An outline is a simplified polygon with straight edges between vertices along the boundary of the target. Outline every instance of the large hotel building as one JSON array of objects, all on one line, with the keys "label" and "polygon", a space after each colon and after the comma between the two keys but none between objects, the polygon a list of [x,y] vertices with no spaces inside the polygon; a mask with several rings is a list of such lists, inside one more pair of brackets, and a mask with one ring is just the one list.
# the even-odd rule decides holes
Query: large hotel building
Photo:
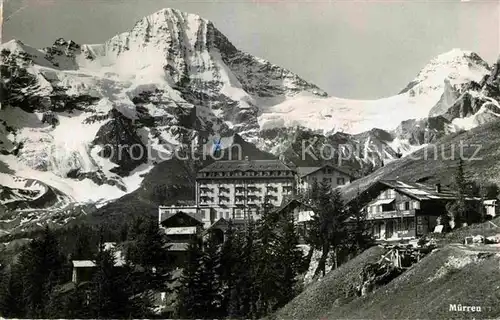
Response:
[{"label": "large hotel building", "polygon": [[272,206],[280,206],[284,198],[293,196],[296,189],[295,171],[279,160],[243,160],[241,161],[217,161],[198,172],[196,183],[196,203],[200,208],[207,207],[213,208],[216,218],[235,219],[259,219],[266,203]]},{"label": "large hotel building", "polygon": [[292,199],[299,192],[304,192],[314,183],[328,183],[332,188],[349,183],[352,178],[349,174],[335,167],[328,165],[320,167],[291,167],[279,160],[246,160],[217,161],[204,168],[197,173],[196,184],[196,196],[195,203],[189,206],[159,206],[159,217],[160,223],[178,212],[186,213],[202,222],[206,228],[221,218],[239,220],[253,219],[257,220],[262,216],[266,205],[273,207],[278,207],[284,204],[286,199]]}]

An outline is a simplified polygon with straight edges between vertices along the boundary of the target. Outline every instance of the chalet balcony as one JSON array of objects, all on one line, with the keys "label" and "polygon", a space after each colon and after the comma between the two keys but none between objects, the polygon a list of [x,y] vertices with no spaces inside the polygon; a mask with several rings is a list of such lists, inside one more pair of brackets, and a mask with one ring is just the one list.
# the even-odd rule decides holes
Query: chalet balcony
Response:
[{"label": "chalet balcony", "polygon": [[373,220],[388,219],[395,218],[414,217],[415,215],[415,211],[416,210],[413,209],[409,210],[396,210],[388,211],[376,212],[372,212],[367,214],[367,220]]}]

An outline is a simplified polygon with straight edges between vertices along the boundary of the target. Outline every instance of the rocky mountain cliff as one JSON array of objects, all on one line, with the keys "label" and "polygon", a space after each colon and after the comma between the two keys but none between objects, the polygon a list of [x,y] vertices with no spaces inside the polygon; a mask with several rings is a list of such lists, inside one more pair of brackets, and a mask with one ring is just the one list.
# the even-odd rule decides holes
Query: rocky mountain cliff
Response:
[{"label": "rocky mountain cliff", "polygon": [[[198,16],[171,9],[165,9],[139,20],[130,31],[115,36],[103,44],[78,44],[70,40],[58,39],[50,48],[36,49],[16,40],[1,45],[1,87],[2,107],[0,111],[0,203],[6,211],[15,208],[64,210],[69,204],[89,202],[98,206],[142,188],[141,183],[154,173],[157,181],[161,172],[170,170],[166,163],[180,153],[211,153],[215,144],[228,148],[236,144],[248,143],[263,151],[305,165],[342,159],[345,165],[363,174],[409,153],[450,133],[475,127],[499,117],[498,63],[490,68],[477,54],[455,49],[432,60],[403,91],[392,97],[370,101],[348,100],[329,96],[321,89],[290,71],[239,50],[210,22]],[[306,158],[301,155],[304,140],[315,142]],[[320,159],[327,146],[337,154],[328,159]],[[167,179],[163,183],[176,183]]]}]

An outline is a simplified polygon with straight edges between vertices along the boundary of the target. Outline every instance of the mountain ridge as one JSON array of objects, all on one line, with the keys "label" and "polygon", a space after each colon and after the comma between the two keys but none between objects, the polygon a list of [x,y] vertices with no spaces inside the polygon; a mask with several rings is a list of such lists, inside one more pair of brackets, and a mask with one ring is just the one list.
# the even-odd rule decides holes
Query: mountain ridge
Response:
[{"label": "mountain ridge", "polygon": [[[432,142],[447,134],[493,121],[498,117],[498,64],[491,68],[475,54],[460,50],[453,50],[437,63],[431,63],[424,75],[406,91],[398,95],[373,101],[348,100],[334,97],[290,71],[239,50],[209,21],[198,16],[171,9],[164,9],[138,21],[130,31],[120,34],[101,44],[80,45],[60,38],[50,47],[39,50],[15,40],[2,44],[2,103],[0,129],[0,170],[5,194],[13,195],[16,177],[32,178],[49,189],[56,189],[70,202],[91,202],[100,206],[140,189],[146,176],[162,161],[171,159],[179,149],[206,150],[214,139],[226,138],[230,146],[238,141],[245,141],[274,156],[288,155],[290,161],[300,155],[301,139],[317,137],[320,142],[315,151],[326,145],[360,148],[362,153],[352,158],[348,165],[360,171],[370,171]],[[15,199],[7,197],[2,200],[2,206]],[[47,208],[53,207],[53,199],[47,202]]]}]

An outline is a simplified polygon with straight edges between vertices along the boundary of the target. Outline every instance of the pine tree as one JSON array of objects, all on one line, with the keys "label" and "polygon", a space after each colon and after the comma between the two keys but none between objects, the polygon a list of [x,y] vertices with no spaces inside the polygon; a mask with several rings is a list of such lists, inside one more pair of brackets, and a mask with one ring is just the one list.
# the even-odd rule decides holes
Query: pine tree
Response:
[{"label": "pine tree", "polygon": [[115,261],[112,250],[105,250],[103,242],[101,238],[99,249],[95,259],[96,263],[95,273],[92,280],[90,292],[90,301],[89,308],[91,317],[100,318],[123,318],[130,316],[129,294],[125,276],[126,273],[118,267],[115,267]]},{"label": "pine tree", "polygon": [[20,253],[19,265],[23,286],[22,300],[26,307],[26,316],[33,318],[45,316],[44,307],[48,302],[52,289],[63,281],[63,269],[64,259],[59,249],[59,245],[54,235],[50,229],[46,227],[40,239],[32,240],[24,250]]},{"label": "pine tree", "polygon": [[257,309],[258,293],[255,280],[258,274],[256,259],[257,259],[256,252],[256,228],[254,220],[250,220],[245,228],[242,249],[242,253],[240,257],[240,273],[237,282],[237,291],[233,292],[232,299],[236,298],[235,294],[238,295],[239,304],[238,305],[238,310],[232,309],[237,315],[237,317],[252,318],[257,314]]},{"label": "pine tree", "polygon": [[194,237],[190,242],[187,251],[187,259],[180,281],[180,285],[178,289],[178,304],[177,313],[179,318],[191,319],[204,316],[203,315],[204,298],[201,293],[200,286],[202,285],[201,270],[201,261],[203,253],[201,249],[200,239]]},{"label": "pine tree", "polygon": [[126,257],[131,266],[131,270],[130,284],[133,297],[133,304],[135,304],[135,310],[140,313],[145,313],[152,308],[153,304],[154,295],[158,293],[169,293],[172,291],[168,286],[172,282],[170,256],[168,252],[168,242],[163,232],[162,234],[155,219],[139,217],[129,222],[128,235],[128,245]]},{"label": "pine tree", "polygon": [[240,243],[237,238],[236,232],[231,219],[228,224],[228,228],[225,233],[225,240],[221,247],[220,258],[220,262],[216,271],[220,280],[220,292],[222,297],[221,304],[221,317],[231,317],[231,311],[230,313],[231,306],[235,304],[231,299],[231,294],[235,289],[238,272],[238,268]]},{"label": "pine tree", "polygon": [[348,209],[349,215],[351,219],[352,224],[348,228],[348,238],[347,238],[349,249],[349,253],[356,255],[360,253],[369,247],[373,244],[373,240],[368,231],[368,225],[365,214],[362,210],[361,199],[361,195],[358,189],[356,198],[352,201]]},{"label": "pine tree", "polygon": [[76,229],[77,237],[74,250],[72,255],[72,259],[77,260],[83,260],[88,259],[95,254],[94,250],[91,244],[91,239],[93,235],[92,230],[87,227],[80,227]]},{"label": "pine tree", "polygon": [[220,278],[217,272],[220,266],[220,255],[219,246],[215,238],[209,235],[209,237],[205,245],[205,249],[202,255],[201,260],[200,272],[201,284],[200,288],[201,294],[204,298],[201,302],[203,305],[203,316],[206,318],[219,318],[222,313],[221,307],[222,303],[221,288]]},{"label": "pine tree", "polygon": [[2,270],[0,276],[0,316],[6,318],[21,318],[25,317],[25,307],[22,300],[23,289],[21,279],[21,275],[16,265],[13,265],[6,267]]},{"label": "pine tree", "polygon": [[255,258],[253,260],[256,270],[255,284],[258,296],[256,310],[254,316],[259,318],[271,312],[276,304],[276,293],[282,289],[278,287],[279,270],[276,267],[278,263],[277,258],[277,247],[276,225],[278,218],[276,214],[271,212],[264,212],[262,219],[258,222],[257,237],[255,244]]},{"label": "pine tree", "polygon": [[462,223],[467,222],[467,215],[466,192],[466,187],[467,183],[465,177],[463,165],[463,161],[460,157],[455,178],[454,182],[456,190],[457,195],[457,199],[455,202],[455,206],[453,210],[454,216],[455,227],[461,227]]},{"label": "pine tree", "polygon": [[277,264],[275,268],[280,271],[277,272],[278,277],[277,281],[279,290],[276,291],[277,294],[276,303],[272,311],[283,306],[294,298],[298,292],[297,289],[297,277],[303,268],[304,260],[303,251],[298,247],[299,241],[298,243],[299,238],[295,228],[293,215],[288,215],[281,218],[279,225],[280,234],[278,237],[278,243],[275,255]]},{"label": "pine tree", "polygon": [[343,241],[346,237],[347,229],[347,219],[350,215],[345,208],[339,189],[331,190],[326,184],[322,184],[318,198],[313,205],[315,213],[311,226],[310,234],[307,240],[311,246],[322,249],[322,255],[315,273],[316,276],[321,272],[324,276],[326,271],[326,261],[332,248],[334,251],[334,256],[335,268],[338,264],[338,251]]},{"label": "pine tree", "polygon": [[60,318],[79,319],[88,317],[87,310],[86,302],[85,293],[78,285],[74,289],[67,292],[65,292],[56,288],[52,291],[50,295],[49,302],[45,307],[46,313],[46,318]]}]

